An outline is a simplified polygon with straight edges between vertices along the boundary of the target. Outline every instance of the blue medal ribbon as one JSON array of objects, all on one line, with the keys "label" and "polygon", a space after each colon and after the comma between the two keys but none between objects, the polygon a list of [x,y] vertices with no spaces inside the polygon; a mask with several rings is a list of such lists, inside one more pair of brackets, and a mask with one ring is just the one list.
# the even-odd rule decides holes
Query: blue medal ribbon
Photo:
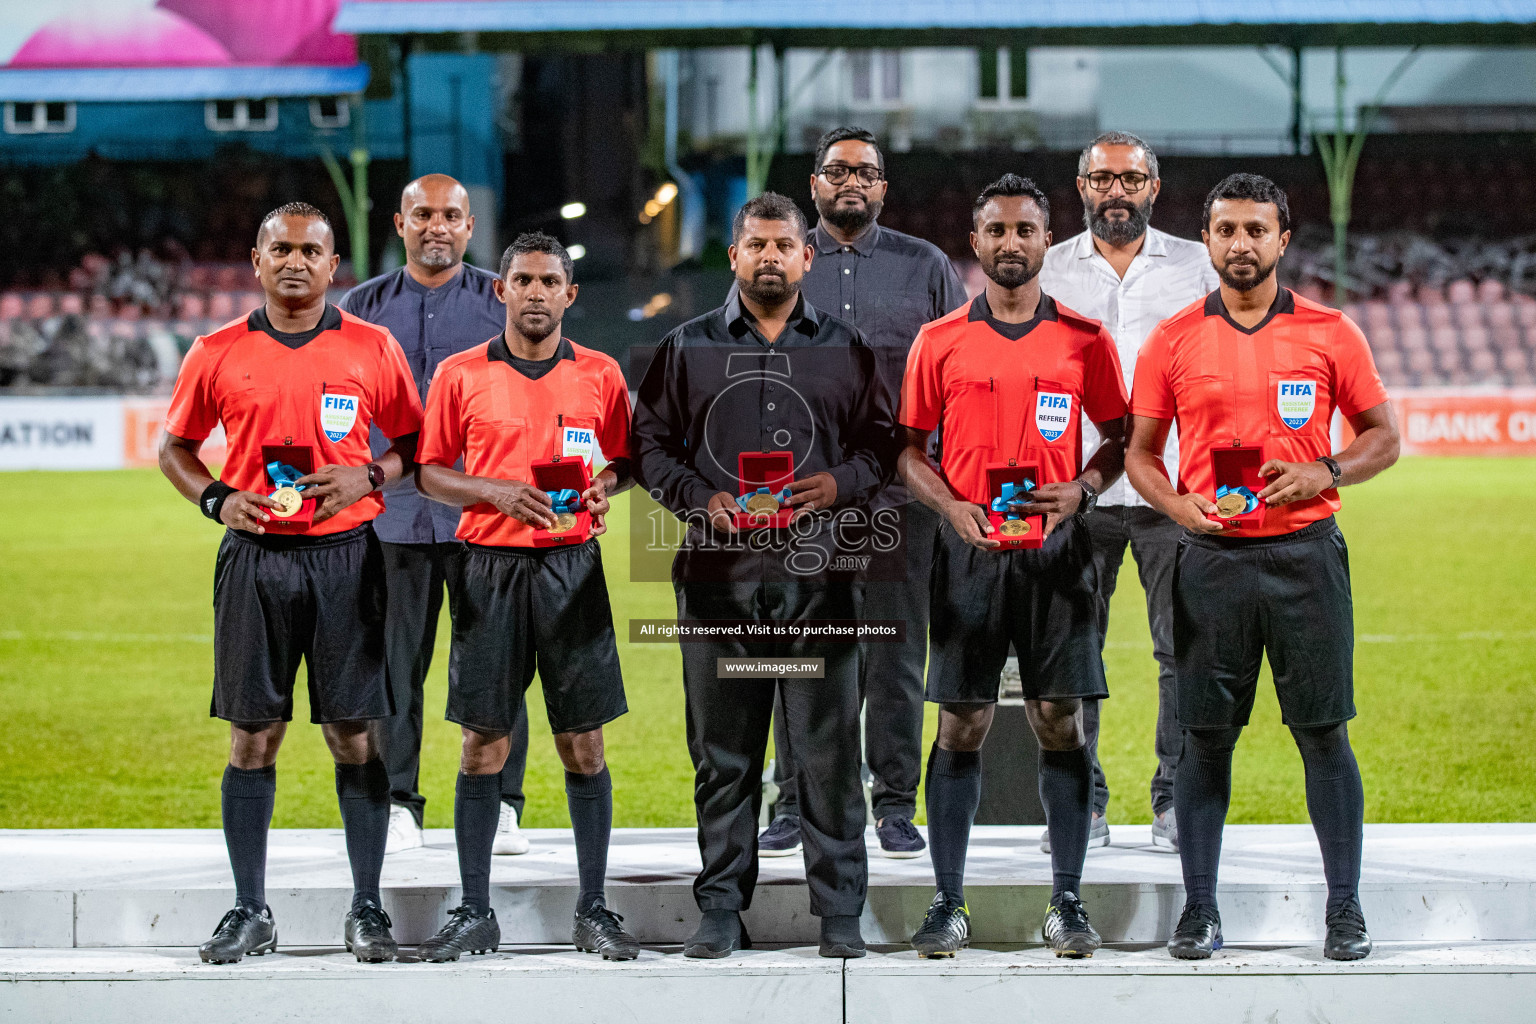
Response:
[{"label": "blue medal ribbon", "polygon": [[1216,498],[1220,498],[1231,493],[1239,494],[1245,498],[1246,504],[1242,514],[1246,514],[1258,509],[1258,499],[1254,492],[1244,486],[1233,488],[1226,485],[1219,485],[1216,492]]},{"label": "blue medal ribbon", "polygon": [[574,513],[577,509],[580,496],[577,490],[569,488],[565,488],[554,491],[547,491],[546,494],[551,502],[553,512],[557,514]]},{"label": "blue medal ribbon", "polygon": [[276,490],[286,486],[291,487],[298,491],[304,490],[308,485],[300,485],[296,483],[304,474],[291,465],[278,461],[266,464],[266,471]]},{"label": "blue medal ribbon", "polygon": [[1027,477],[1018,483],[1006,482],[1001,485],[1001,496],[993,500],[990,504],[991,511],[1004,514],[1005,520],[1019,520],[1024,517],[1018,510],[1021,506],[1028,503],[1028,499],[1022,496],[1035,489],[1036,483]]}]

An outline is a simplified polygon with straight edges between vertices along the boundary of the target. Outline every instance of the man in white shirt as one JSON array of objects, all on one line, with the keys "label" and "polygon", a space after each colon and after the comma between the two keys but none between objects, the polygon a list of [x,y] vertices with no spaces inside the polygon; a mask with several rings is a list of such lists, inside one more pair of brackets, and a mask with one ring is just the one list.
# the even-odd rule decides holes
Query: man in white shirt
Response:
[{"label": "man in white shirt", "polygon": [[[1157,323],[1215,290],[1220,284],[1204,246],[1149,227],[1149,221],[1160,187],[1156,154],[1141,139],[1127,132],[1106,132],[1094,140],[1080,155],[1076,185],[1082,198],[1088,230],[1048,249],[1040,278],[1043,290],[1074,311],[1101,321],[1113,336],[1129,390],[1140,346]],[[1184,743],[1174,713],[1171,576],[1181,528],[1142,499],[1123,477],[1103,493],[1087,517],[1101,583],[1098,603],[1101,629],[1107,631],[1108,610],[1127,545],[1131,548],[1145,593],[1155,657],[1159,665],[1159,709],[1156,734],[1157,769],[1151,783],[1154,844],[1178,848],[1172,784]],[[1110,792],[1097,756],[1100,702],[1085,702],[1087,742],[1092,756],[1095,787],[1090,845],[1109,845],[1106,811]],[[1178,446],[1172,429],[1163,456],[1171,479],[1177,479]],[[1082,451],[1093,452],[1100,440],[1091,423],[1084,423]]]}]

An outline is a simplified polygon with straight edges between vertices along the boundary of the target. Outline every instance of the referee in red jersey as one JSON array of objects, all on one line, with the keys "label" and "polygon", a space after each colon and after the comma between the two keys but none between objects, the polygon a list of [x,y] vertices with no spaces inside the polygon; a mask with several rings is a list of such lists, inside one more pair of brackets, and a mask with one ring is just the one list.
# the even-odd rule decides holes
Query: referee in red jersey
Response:
[{"label": "referee in red jersey", "polygon": [[[962,882],[969,834],[981,793],[981,748],[992,721],[1010,641],[1018,651],[1027,715],[1039,743],[1039,787],[1050,839],[1054,886],[1042,933],[1057,956],[1090,957],[1100,942],[1078,895],[1090,831],[1093,768],[1085,742],[1083,701],[1107,697],[1095,600],[1097,581],[1091,539],[1081,518],[1122,471],[1127,395],[1113,338],[1096,321],[1079,316],[1041,292],[1038,277],[1050,242],[1048,198],[1032,181],[1009,173],[982,191],[974,205],[971,244],[989,281],[984,292],[963,307],[923,327],[910,351],[899,418],[906,434],[899,470],[912,493],[943,516],[931,579],[931,646],[925,699],[940,704],[939,732],[929,758],[926,788],[929,840],[938,892],[912,943],[923,957],[952,956],[969,941],[969,918]],[[988,469],[1028,462],[1039,466],[1023,512],[1046,517],[1043,548],[1002,550],[985,509],[995,497]],[[1081,458],[1080,423],[1085,414],[1103,440],[1085,466]],[[929,434],[943,423],[942,465],[936,468],[925,454]]]},{"label": "referee in red jersey", "polygon": [[[1230,798],[1232,752],[1252,709],[1262,656],[1268,655],[1282,714],[1304,761],[1307,805],[1321,848],[1327,887],[1325,957],[1342,960],[1362,959],[1372,949],[1357,893],[1363,845],[1363,787],[1346,726],[1354,716],[1352,599],[1346,544],[1335,522],[1339,486],[1366,481],[1395,463],[1401,445],[1396,419],[1362,333],[1348,317],[1280,287],[1273,274],[1291,236],[1285,192],[1263,176],[1235,173],[1213,188],[1205,201],[1203,237],[1221,282],[1219,290],[1157,325],[1143,346],[1135,371],[1127,472],[1140,494],[1185,529],[1175,559],[1173,631],[1178,721],[1185,731],[1185,754],[1174,780],[1186,903],[1168,949],[1178,959],[1206,959],[1223,943],[1215,892],[1222,833]],[[1178,426],[1180,456],[1177,488],[1168,477],[1161,457],[1171,422]],[[1331,455],[1330,425],[1336,408],[1357,434],[1346,450]],[[1229,473],[1244,451],[1258,469],[1251,486],[1216,498],[1219,490],[1244,486]]]},{"label": "referee in red jersey", "polygon": [[[605,904],[604,882],[612,818],[612,784],[604,753],[602,726],[627,712],[599,544],[611,495],[629,485],[630,397],[618,363],[605,354],[573,344],[559,333],[563,313],[576,297],[572,258],[557,240],[540,232],[520,235],[503,255],[496,292],[506,305],[504,333],[441,362],[429,392],[419,456],[418,485],[427,496],[463,510],[457,532],[467,551],[449,564],[448,581],[454,609],[447,717],[462,726],[463,745],[454,819],[464,901],[439,932],[418,949],[421,959],[440,962],[496,948],[501,935],[489,898],[490,866],[501,801],[500,772],[537,665],[555,747],[565,769],[565,787],[577,854],[579,889],[572,937],[577,948],[618,960],[636,959],[639,945]],[[577,500],[592,514],[592,539],[568,545],[536,546],[540,531],[560,528],[550,495],[535,478],[535,464],[558,458],[590,465],[597,445],[608,462]]]},{"label": "referee in red jersey", "polygon": [[[393,960],[397,948],[378,891],[389,817],[389,782],[368,725],[392,713],[383,656],[385,603],[382,559],[370,522],[384,507],[378,489],[408,471],[421,421],[421,404],[402,352],[388,331],[341,312],[325,298],[338,263],[331,226],[320,209],[293,202],[270,213],[261,224],[251,258],[267,300],[262,307],[196,341],[180,367],[158,459],[167,478],[209,518],[227,527],[216,562],[213,716],[231,721],[231,752],[223,778],[222,817],[238,900],[199,952],[204,962],[228,963],[276,949],[276,926],[265,896],[266,843],[276,791],[275,759],[292,716],[294,683],[300,660],[306,662],[312,721],[319,723],[336,763],[336,784],[354,882],[354,898],[344,923],[345,943],[361,962]],[[266,529],[286,506],[275,500],[263,447],[274,441],[312,449],[317,470],[293,481],[315,504],[312,523],[279,536]],[[203,442],[221,422],[229,440],[227,462],[216,480],[198,455]],[[373,423],[396,443],[374,462],[367,440]]]}]

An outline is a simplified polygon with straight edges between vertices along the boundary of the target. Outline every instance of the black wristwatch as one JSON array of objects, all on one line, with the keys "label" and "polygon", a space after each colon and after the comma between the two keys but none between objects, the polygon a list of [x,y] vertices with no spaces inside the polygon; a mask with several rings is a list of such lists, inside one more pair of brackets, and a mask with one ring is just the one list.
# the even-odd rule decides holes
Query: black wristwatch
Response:
[{"label": "black wristwatch", "polygon": [[1090,484],[1080,478],[1075,480],[1083,490],[1083,497],[1076,514],[1085,515],[1093,511],[1096,507],[1099,494]]},{"label": "black wristwatch", "polygon": [[1322,456],[1316,459],[1316,461],[1323,463],[1329,470],[1332,475],[1332,481],[1331,486],[1335,488],[1338,486],[1342,477],[1342,469],[1335,459],[1329,456]]},{"label": "black wristwatch", "polygon": [[382,466],[377,463],[371,462],[366,467],[369,480],[374,490],[379,490],[384,486],[386,479],[386,474]]}]

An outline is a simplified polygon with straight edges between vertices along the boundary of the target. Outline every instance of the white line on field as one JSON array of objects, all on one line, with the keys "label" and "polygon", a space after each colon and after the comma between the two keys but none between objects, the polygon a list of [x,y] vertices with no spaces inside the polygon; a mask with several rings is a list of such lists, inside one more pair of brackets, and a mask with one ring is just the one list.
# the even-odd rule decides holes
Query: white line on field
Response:
[{"label": "white line on field", "polygon": [[[1367,644],[1397,644],[1453,642],[1506,641],[1536,640],[1536,630],[1517,631],[1467,631],[1452,633],[1370,634],[1359,634],[1356,638],[1357,642]],[[1151,641],[1111,641],[1105,646],[1114,649],[1148,650]]]},{"label": "white line on field", "polygon": [[112,643],[210,643],[214,640],[212,634],[173,633],[169,634],[65,631],[34,631],[0,630],[0,640],[12,641],[31,640]]}]

